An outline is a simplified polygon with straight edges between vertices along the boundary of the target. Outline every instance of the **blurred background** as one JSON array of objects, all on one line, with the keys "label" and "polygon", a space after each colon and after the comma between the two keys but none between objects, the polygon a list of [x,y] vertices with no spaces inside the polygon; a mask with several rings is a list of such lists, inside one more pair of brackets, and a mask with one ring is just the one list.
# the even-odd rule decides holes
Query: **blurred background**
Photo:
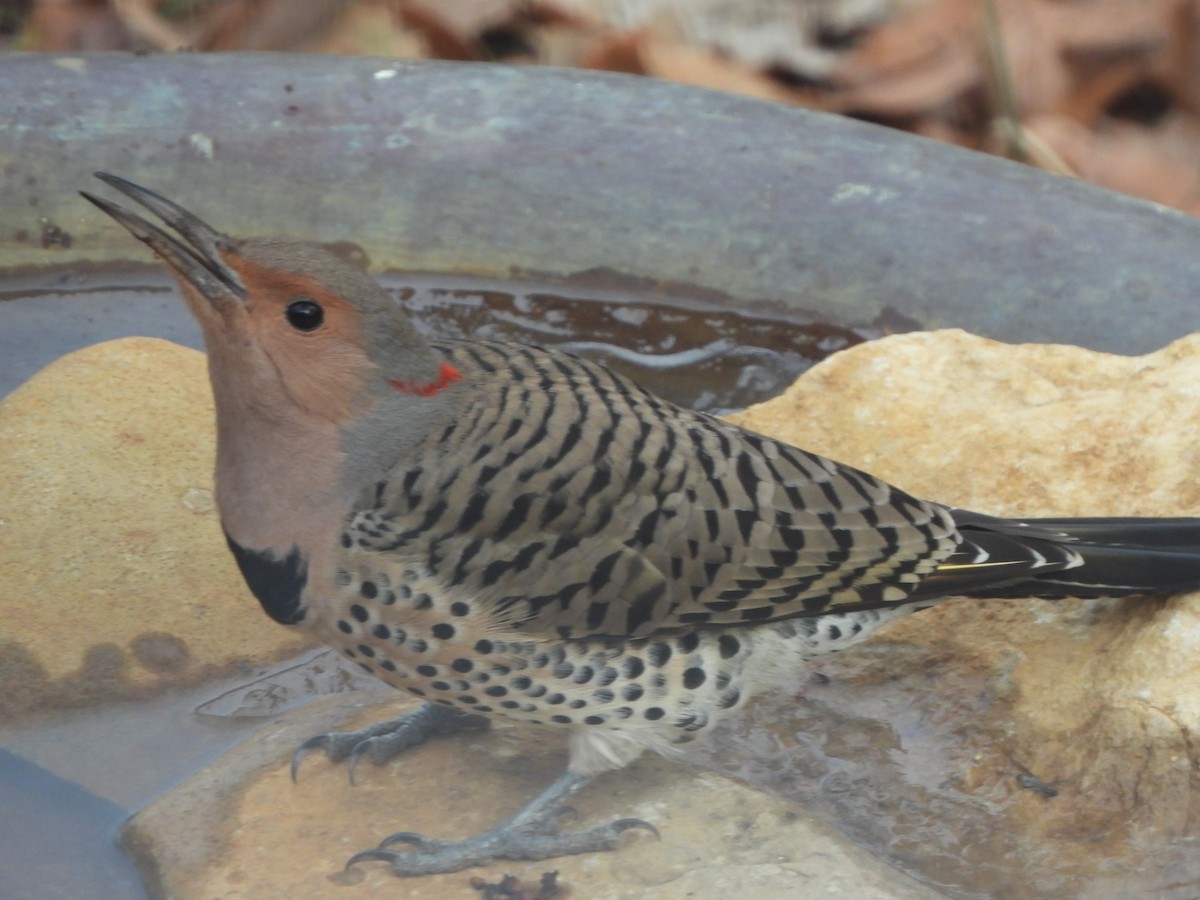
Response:
[{"label": "blurred background", "polygon": [[[1200,0],[0,0],[0,85],[8,102],[0,142],[4,205],[0,233],[0,396],[70,349],[135,333],[196,345],[200,335],[149,252],[75,195],[97,167],[125,173],[172,195],[236,235],[284,230],[331,240],[370,263],[430,335],[549,342],[603,359],[674,400],[710,410],[736,409],[778,394],[815,360],[881,333],[954,325],[1007,341],[1060,341],[1123,353],[1144,353],[1199,327],[1200,223],[1077,184],[1075,178],[1194,214],[1200,210]],[[826,667],[833,680],[799,702],[786,693],[716,745],[712,763],[795,800],[887,859],[955,896],[1196,898],[1200,875],[1188,792],[1174,802],[1104,805],[1125,783],[1073,785],[1078,801],[1111,813],[1111,842],[1053,829],[1076,813],[1068,786],[1052,808],[1015,778],[1027,765],[1054,781],[1062,768],[1015,753],[1008,697],[972,656],[910,651],[901,677],[892,644]],[[159,591],[151,582],[121,622],[101,608],[105,628],[71,627],[69,648],[35,616],[6,615],[0,647],[0,889],[0,898],[144,898],[138,875],[114,847],[113,831],[141,806],[190,777],[283,708],[242,714],[255,694],[299,703],[326,691],[305,663],[270,669],[203,658],[215,616],[172,638],[193,649],[191,668],[152,672],[138,661]],[[649,82],[518,68],[392,67],[368,59],[170,56],[60,61],[17,52],[172,51],[280,51],[584,68],[655,78],[832,113],[1019,161],[1056,177],[848,122]],[[0,578],[0,607],[35,609],[59,596],[75,620],[76,575],[6,541],[13,578]],[[155,553],[127,551],[123,528],[81,529],[79,543],[115,566],[114,584]],[[46,405],[47,441],[70,472],[73,436]],[[163,694],[113,696],[118,662]],[[1191,822],[1177,841],[1139,823],[1176,821]],[[472,138],[503,111],[505,128],[493,142]],[[36,484],[35,499],[11,505],[58,516]],[[115,482],[114,501],[156,491]],[[165,568],[170,594],[188,580]],[[30,571],[48,588],[22,590]],[[251,627],[229,616],[231,635]]]},{"label": "blurred background", "polygon": [[634,73],[838,113],[999,155],[1189,212],[1200,212],[1200,57],[1196,52],[1200,15],[1196,0],[306,0],[0,0],[0,51],[295,51],[575,67]]}]

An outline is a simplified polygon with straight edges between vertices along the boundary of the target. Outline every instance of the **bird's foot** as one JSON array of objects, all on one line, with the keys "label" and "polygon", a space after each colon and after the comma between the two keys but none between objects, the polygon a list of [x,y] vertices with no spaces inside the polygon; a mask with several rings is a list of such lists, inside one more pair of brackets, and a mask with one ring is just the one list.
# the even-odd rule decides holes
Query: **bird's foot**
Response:
[{"label": "bird's foot", "polygon": [[[487,833],[459,841],[443,841],[408,832],[398,832],[384,839],[379,846],[356,854],[347,862],[347,868],[363,861],[378,860],[387,862],[395,875],[414,876],[453,872],[499,859],[514,860],[537,860],[589,852],[611,851],[618,846],[621,833],[641,827],[659,836],[653,825],[636,818],[626,818],[578,832],[563,832],[558,825],[562,816],[574,811],[561,802],[589,781],[588,777],[568,773],[560,778],[519,812]],[[394,844],[407,844],[411,850],[392,850]]]},{"label": "bird's foot", "polygon": [[[579,832],[561,832],[556,825],[513,827],[502,826],[484,834],[458,841],[446,841],[434,839],[410,832],[398,832],[384,839],[379,846],[356,854],[347,862],[347,867],[366,860],[386,861],[395,875],[412,876],[452,872],[498,860],[538,860],[589,852],[611,851],[618,846],[620,834],[629,829],[644,828],[658,834],[652,825],[640,819],[627,818]],[[411,850],[395,850],[390,848],[397,843],[411,846]]]},{"label": "bird's foot", "polygon": [[481,730],[489,726],[489,720],[484,716],[461,712],[431,703],[427,703],[416,709],[395,718],[353,732],[332,732],[315,736],[303,742],[293,755],[291,769],[292,781],[296,780],[300,763],[309,751],[320,748],[334,762],[348,761],[349,776],[352,784],[358,761],[365,756],[375,765],[383,764],[401,752],[422,743],[431,737],[465,731]]}]

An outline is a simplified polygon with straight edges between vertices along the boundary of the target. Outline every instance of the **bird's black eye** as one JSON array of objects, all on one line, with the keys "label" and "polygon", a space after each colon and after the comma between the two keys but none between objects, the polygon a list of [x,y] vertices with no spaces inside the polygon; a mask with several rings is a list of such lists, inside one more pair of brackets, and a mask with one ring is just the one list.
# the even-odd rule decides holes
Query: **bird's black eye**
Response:
[{"label": "bird's black eye", "polygon": [[286,317],[289,323],[297,330],[303,332],[310,332],[320,327],[324,320],[324,311],[321,305],[310,298],[299,298],[291,300],[286,309]]}]

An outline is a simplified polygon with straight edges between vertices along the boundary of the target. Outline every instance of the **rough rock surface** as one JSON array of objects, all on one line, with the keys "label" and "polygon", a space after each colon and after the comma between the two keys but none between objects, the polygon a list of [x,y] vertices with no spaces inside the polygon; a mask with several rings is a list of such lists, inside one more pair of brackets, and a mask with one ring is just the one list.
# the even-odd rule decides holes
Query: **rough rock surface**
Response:
[{"label": "rough rock surface", "polygon": [[297,653],[305,644],[261,615],[224,547],[212,497],[213,407],[202,354],[161,340],[133,338],[93,346],[61,358],[0,402],[0,609],[0,685],[0,721],[33,710],[135,696],[231,672],[241,661],[264,662]]},{"label": "rough rock surface", "polygon": [[[870,471],[919,496],[998,515],[1200,515],[1200,335],[1189,336],[1145,357],[1122,357],[1057,345],[1007,345],[956,331],[895,336],[836,355],[798,380],[783,396],[739,415],[742,424]],[[969,726],[998,740],[963,778],[975,790],[1003,802],[1012,823],[1065,877],[1087,879],[1109,868],[1161,865],[1164,887],[1174,880],[1166,873],[1200,831],[1200,594],[1166,598],[1132,598],[1121,601],[955,601],[904,620],[881,635],[883,641],[910,651],[908,668],[890,669],[875,659],[876,678],[893,681],[923,665],[941,672],[991,672],[986,709],[976,709]],[[1052,801],[1014,786],[1019,773],[1032,772],[1059,789]],[[940,683],[930,678],[923,689],[936,694]],[[1193,892],[1199,872],[1187,870]]]}]

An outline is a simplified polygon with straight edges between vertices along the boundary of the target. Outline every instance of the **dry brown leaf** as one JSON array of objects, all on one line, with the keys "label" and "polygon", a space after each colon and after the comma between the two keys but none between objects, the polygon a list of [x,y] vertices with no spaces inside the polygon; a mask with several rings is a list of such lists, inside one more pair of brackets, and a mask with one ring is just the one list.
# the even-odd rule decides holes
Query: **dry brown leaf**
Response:
[{"label": "dry brown leaf", "polygon": [[832,101],[837,109],[872,114],[885,117],[913,117],[948,104],[955,98],[978,84],[980,76],[978,52],[974,36],[978,31],[977,0],[936,0],[876,29],[847,55],[831,76]]},{"label": "dry brown leaf", "polygon": [[1032,118],[1025,127],[1055,150],[1080,177],[1095,184],[1193,213],[1200,213],[1200,155],[1195,148],[1200,146],[1200,129],[1195,122],[1180,122],[1177,127],[1149,129],[1126,123],[1109,123],[1100,133],[1064,116],[1050,114]]},{"label": "dry brown leaf", "polygon": [[639,75],[649,74],[642,60],[642,50],[643,34],[636,32],[616,32],[603,35],[591,41],[587,47],[580,52],[577,64],[589,69]]},{"label": "dry brown leaf", "polygon": [[612,69],[606,65],[593,66],[589,64],[596,42],[610,39],[610,31],[599,26],[571,24],[552,22],[526,32],[524,36],[531,50],[529,62],[548,66]]},{"label": "dry brown leaf", "polygon": [[1162,49],[1170,38],[1176,14],[1182,5],[1190,4],[1191,0],[1043,0],[1039,3],[1047,27],[1057,38],[1064,51],[1076,54],[1099,54],[1110,56],[1154,52]]},{"label": "dry brown leaf", "polygon": [[699,48],[715,49],[719,56],[734,60],[753,70],[780,70],[808,81],[821,81],[835,64],[840,52],[830,47],[840,39],[867,28],[886,18],[886,11],[899,0],[556,0],[558,6],[614,29],[652,34],[657,38]]},{"label": "dry brown leaf", "polygon": [[713,51],[654,39],[646,39],[641,45],[641,61],[649,75],[685,84],[774,101],[812,106],[819,106],[816,93],[788,87],[766,75],[738,62],[720,56]]},{"label": "dry brown leaf", "polygon": [[303,4],[287,0],[226,0],[213,6],[193,38],[193,45],[198,49],[210,51],[276,51],[313,49],[355,0],[307,0]]},{"label": "dry brown leaf", "polygon": [[189,46],[189,39],[185,34],[160,17],[153,7],[151,0],[111,0],[111,8],[130,34],[135,36],[158,50],[178,50]]},{"label": "dry brown leaf", "polygon": [[332,24],[313,49],[322,53],[345,55],[367,55],[403,59],[422,59],[430,56],[427,43],[419,33],[406,27],[395,17],[386,0],[372,0],[353,4]]},{"label": "dry brown leaf", "polygon": [[1079,79],[1078,88],[1070,93],[1054,111],[1060,114],[1084,123],[1093,122],[1107,110],[1113,102],[1140,83],[1144,82],[1153,75],[1157,67],[1153,59],[1139,57],[1131,59],[1117,61],[1096,71],[1091,77]]},{"label": "dry brown leaf", "polygon": [[[1065,101],[1073,86],[1073,79],[1060,53],[1060,36],[1054,32],[1047,10],[1051,5],[1041,0],[995,0],[1008,79],[1012,85],[1019,113],[1022,117],[1058,109]],[[994,110],[1000,107],[995,91],[1003,74],[995,71],[989,62],[982,64],[982,79],[992,97]],[[983,34],[981,21],[976,38],[982,46]]]},{"label": "dry brown leaf", "polygon": [[105,0],[38,0],[30,14],[25,26],[26,33],[32,36],[30,49],[48,52],[104,51],[130,49],[132,45],[125,29]]},{"label": "dry brown leaf", "polygon": [[718,55],[713,51],[658,39],[644,31],[622,33],[595,43],[581,61],[590,68],[646,75],[689,85],[786,103],[816,103],[815,96],[788,87],[764,74]]},{"label": "dry brown leaf", "polygon": [[402,16],[409,11],[420,11],[429,16],[436,17],[444,28],[455,33],[462,42],[474,43],[486,30],[512,21],[524,5],[518,0],[441,0],[400,0],[395,6]]},{"label": "dry brown leaf", "polygon": [[1194,114],[1200,113],[1200,2],[1183,3],[1177,11],[1172,24],[1172,33],[1174,38],[1163,59],[1164,78],[1171,87],[1176,101]]},{"label": "dry brown leaf", "polygon": [[932,115],[920,117],[906,124],[908,131],[919,136],[949,144],[977,149],[978,142],[973,135],[962,128],[951,125]]},{"label": "dry brown leaf", "polygon": [[881,25],[859,42],[856,48],[846,55],[831,81],[836,86],[853,87],[877,80],[884,73],[902,73],[911,69],[924,68],[947,53],[947,48],[964,42],[964,38],[975,32],[978,15],[978,0],[931,0]]},{"label": "dry brown leaf", "polygon": [[479,40],[487,30],[512,22],[519,12],[522,4],[517,0],[416,0],[401,0],[395,6],[398,16],[406,25],[421,32],[435,58],[467,61],[483,59]]},{"label": "dry brown leaf", "polygon": [[[939,0],[880,27],[846,58],[833,80],[838,87],[837,108],[889,117],[907,117],[951,107],[952,101],[984,87],[993,109],[999,106],[997,91],[999,77],[985,51],[985,29],[980,0]],[[1073,80],[1058,52],[1056,36],[1047,26],[1043,3],[1036,0],[997,0],[997,16],[1004,57],[1005,75],[1011,83],[1019,111],[1028,113],[1057,108],[1069,93]]]}]

